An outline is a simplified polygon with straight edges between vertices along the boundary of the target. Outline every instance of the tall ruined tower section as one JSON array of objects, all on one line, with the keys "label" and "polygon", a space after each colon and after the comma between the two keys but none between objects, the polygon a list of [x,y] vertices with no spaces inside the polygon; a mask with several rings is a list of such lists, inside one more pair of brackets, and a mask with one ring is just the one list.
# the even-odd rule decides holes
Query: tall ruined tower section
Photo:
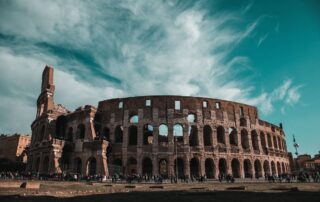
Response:
[{"label": "tall ruined tower section", "polygon": [[48,66],[46,66],[43,72],[42,77],[41,93],[40,94],[37,101],[37,114],[36,116],[37,118],[48,111],[53,109],[54,107],[54,92],[55,88],[53,80],[53,76],[54,70],[52,67]]}]

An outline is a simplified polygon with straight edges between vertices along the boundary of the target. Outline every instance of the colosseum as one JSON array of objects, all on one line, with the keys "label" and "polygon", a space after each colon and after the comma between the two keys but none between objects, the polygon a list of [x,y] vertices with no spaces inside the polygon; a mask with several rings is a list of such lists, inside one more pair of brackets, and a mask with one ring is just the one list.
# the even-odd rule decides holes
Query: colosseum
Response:
[{"label": "colosseum", "polygon": [[63,106],[54,102],[54,94],[55,88],[53,80],[54,68],[46,66],[43,72],[41,92],[37,101],[37,111],[36,118],[31,125],[32,131],[32,139],[28,154],[28,161],[27,170],[37,172],[41,174],[66,173],[78,173],[84,176],[94,175],[109,176],[116,173],[126,176],[134,174],[160,176],[166,177],[175,176],[193,177],[202,176],[209,178],[216,178],[220,175],[230,174],[237,178],[250,178],[260,176],[276,175],[290,172],[285,137],[282,124],[278,126],[259,119],[257,107],[224,100],[201,97],[175,96],[145,96],[109,99],[99,102],[97,107],[86,105],[71,112]]}]

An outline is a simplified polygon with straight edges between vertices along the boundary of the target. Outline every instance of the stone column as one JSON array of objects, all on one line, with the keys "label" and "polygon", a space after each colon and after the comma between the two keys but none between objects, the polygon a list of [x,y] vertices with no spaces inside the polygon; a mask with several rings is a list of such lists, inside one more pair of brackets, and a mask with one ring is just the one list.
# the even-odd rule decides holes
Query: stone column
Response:
[{"label": "stone column", "polygon": [[153,175],[159,175],[159,161],[157,155],[153,155],[152,159],[153,167],[153,173],[152,171]]},{"label": "stone column", "polygon": [[206,174],[205,169],[205,157],[203,156],[202,155],[199,159],[199,167],[200,175],[203,176]]},{"label": "stone column", "polygon": [[185,155],[183,159],[184,163],[184,175],[190,177],[188,178],[192,177],[190,175],[190,157],[187,155]]}]

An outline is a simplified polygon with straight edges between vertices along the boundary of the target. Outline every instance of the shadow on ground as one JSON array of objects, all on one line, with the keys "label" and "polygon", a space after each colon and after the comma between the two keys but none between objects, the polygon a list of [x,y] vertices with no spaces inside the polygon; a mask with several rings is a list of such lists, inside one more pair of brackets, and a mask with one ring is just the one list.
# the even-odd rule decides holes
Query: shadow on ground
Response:
[{"label": "shadow on ground", "polygon": [[230,191],[208,192],[182,192],[173,191],[171,192],[139,192],[121,193],[107,194],[84,196],[79,196],[68,198],[60,198],[48,196],[26,196],[26,197],[14,195],[8,196],[0,196],[0,202],[21,202],[19,201],[27,202],[32,201],[51,202],[64,202],[68,201],[75,202],[82,202],[86,201],[97,202],[172,202],[187,202],[191,201],[202,202],[212,201],[217,202],[249,202],[253,201],[266,202],[282,202],[286,201],[295,202],[320,202],[320,192],[280,192],[276,193],[256,192],[244,192]]}]

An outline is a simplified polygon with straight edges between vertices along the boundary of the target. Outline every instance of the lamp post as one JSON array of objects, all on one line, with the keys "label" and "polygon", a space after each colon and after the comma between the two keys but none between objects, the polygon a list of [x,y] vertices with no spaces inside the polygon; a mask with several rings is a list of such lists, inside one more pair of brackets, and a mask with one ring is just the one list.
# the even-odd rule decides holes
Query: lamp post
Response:
[{"label": "lamp post", "polygon": [[294,142],[293,146],[294,146],[296,152],[295,153],[298,157],[298,151],[299,145],[296,141],[294,134],[293,136],[293,144]]}]

